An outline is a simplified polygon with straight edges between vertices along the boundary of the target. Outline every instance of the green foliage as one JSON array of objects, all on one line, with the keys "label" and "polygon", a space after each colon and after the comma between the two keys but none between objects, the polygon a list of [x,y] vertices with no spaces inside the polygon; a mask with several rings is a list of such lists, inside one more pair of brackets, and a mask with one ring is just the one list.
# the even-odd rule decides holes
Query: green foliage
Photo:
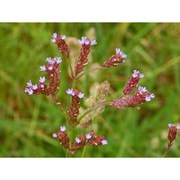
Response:
[{"label": "green foliage", "polygon": [[[143,105],[138,109],[119,110],[111,107],[106,107],[105,111],[97,118],[93,120],[92,128],[100,135],[105,135],[108,141],[108,145],[95,148],[87,147],[85,153],[85,157],[161,157],[167,144],[168,123],[178,123],[179,119],[180,99],[180,73],[180,49],[178,37],[180,33],[180,24],[160,23],[0,23],[0,45],[1,49],[0,58],[0,130],[0,157],[64,157],[66,153],[57,140],[52,138],[52,133],[57,132],[60,126],[66,123],[64,118],[51,98],[42,95],[36,96],[30,96],[23,92],[27,81],[31,79],[34,83],[38,82],[40,76],[45,75],[39,71],[39,66],[44,64],[45,57],[50,57],[61,56],[55,44],[50,42],[51,36],[54,32],[79,39],[87,33],[90,28],[94,28],[98,45],[93,47],[92,56],[93,62],[101,63],[113,54],[116,47],[120,47],[127,55],[127,62],[108,69],[100,71],[95,82],[100,82],[108,80],[111,85],[112,91],[109,98],[111,100],[118,97],[122,93],[122,89],[131,75],[133,69],[137,69],[146,76],[140,81],[140,85],[146,86],[149,91],[155,94],[156,98],[150,102]],[[69,103],[68,96],[64,95],[66,90],[70,84],[69,80],[66,76],[66,66],[63,66],[62,73],[62,80],[58,96],[63,103]],[[180,157],[180,137],[177,137],[167,156]],[[79,83],[79,88],[88,96],[88,91],[93,84],[93,79],[89,77],[83,83]],[[83,152],[79,152],[72,157],[80,157]]]}]

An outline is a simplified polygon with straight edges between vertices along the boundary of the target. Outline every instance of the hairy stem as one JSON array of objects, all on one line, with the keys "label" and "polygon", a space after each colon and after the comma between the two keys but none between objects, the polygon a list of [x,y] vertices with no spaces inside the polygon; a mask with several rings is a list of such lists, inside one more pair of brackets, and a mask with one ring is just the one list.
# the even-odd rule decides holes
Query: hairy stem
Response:
[{"label": "hairy stem", "polygon": [[172,143],[168,143],[168,146],[167,146],[165,151],[162,157],[166,157],[168,152],[169,152],[170,147],[171,149]]}]

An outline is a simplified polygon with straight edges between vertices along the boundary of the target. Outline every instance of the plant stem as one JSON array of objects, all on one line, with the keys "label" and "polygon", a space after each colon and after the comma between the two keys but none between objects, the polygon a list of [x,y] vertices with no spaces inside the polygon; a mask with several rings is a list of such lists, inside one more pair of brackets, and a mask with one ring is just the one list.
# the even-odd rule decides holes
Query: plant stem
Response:
[{"label": "plant stem", "polygon": [[94,106],[90,109],[84,112],[78,119],[79,123],[81,120],[82,119],[86,116],[86,115],[95,110],[99,108],[104,106],[109,105],[112,103],[110,102],[104,102],[99,104],[95,106]]},{"label": "plant stem", "polygon": [[67,118],[67,114],[65,110],[61,104],[61,103],[57,98],[55,94],[53,97],[54,101],[55,99],[56,104],[61,112],[63,112],[63,113],[65,117],[66,118]]},{"label": "plant stem", "polygon": [[71,64],[68,57],[65,59],[67,59],[68,65],[70,68],[72,79],[74,79],[75,75]]},{"label": "plant stem", "polygon": [[171,149],[172,143],[168,143],[168,146],[167,146],[165,151],[162,157],[166,157],[168,152],[169,152],[170,147]]},{"label": "plant stem", "polygon": [[87,146],[85,145],[83,149],[82,156],[83,157],[84,157],[86,149]]}]

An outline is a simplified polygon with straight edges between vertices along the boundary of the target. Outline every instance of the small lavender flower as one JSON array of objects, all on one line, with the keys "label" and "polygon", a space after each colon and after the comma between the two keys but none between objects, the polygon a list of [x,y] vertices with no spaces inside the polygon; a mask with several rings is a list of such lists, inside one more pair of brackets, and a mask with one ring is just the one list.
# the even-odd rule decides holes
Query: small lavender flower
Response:
[{"label": "small lavender flower", "polygon": [[121,51],[120,48],[116,48],[116,50],[115,48],[116,54],[120,54]]},{"label": "small lavender flower", "polygon": [[52,71],[53,70],[53,66],[50,66],[49,65],[48,70]]},{"label": "small lavender flower", "polygon": [[56,42],[57,34],[58,33],[54,33],[52,36],[51,42],[52,41],[54,44]]},{"label": "small lavender flower", "polygon": [[55,133],[53,133],[52,136],[53,138],[57,138],[57,134]]},{"label": "small lavender flower", "polygon": [[149,94],[151,95],[147,95],[145,99],[147,102],[151,101],[151,99],[155,98],[155,95],[153,94]]},{"label": "small lavender flower", "polygon": [[169,128],[174,127],[176,127],[177,130],[180,130],[180,126],[175,126],[177,125],[171,124],[169,122],[168,126]]},{"label": "small lavender flower", "polygon": [[104,145],[108,144],[107,140],[105,139],[101,141],[102,145]]},{"label": "small lavender flower", "polygon": [[38,88],[37,84],[33,85],[32,88],[33,90],[37,90]]},{"label": "small lavender flower", "polygon": [[[127,58],[127,55],[123,52],[119,49],[121,48],[117,48],[115,49],[117,56],[119,53],[119,56],[120,54],[123,59]],[[125,63],[125,60],[124,61]]]},{"label": "small lavender flower", "polygon": [[86,139],[91,139],[92,137],[93,136],[89,133],[87,134],[86,135]]},{"label": "small lavender flower", "polygon": [[45,85],[44,84],[40,84],[40,88],[43,89],[44,89]]},{"label": "small lavender flower", "polygon": [[88,41],[87,37],[82,37],[82,39],[77,41],[79,42],[78,43],[81,45],[88,45],[89,43],[89,39]]},{"label": "small lavender flower", "polygon": [[46,71],[46,66],[44,65],[42,66],[40,66],[40,71]]},{"label": "small lavender flower", "polygon": [[70,95],[74,96],[75,94],[74,90],[69,88],[69,89],[66,90],[66,93]]},{"label": "small lavender flower", "polygon": [[80,139],[76,137],[75,141],[79,144],[81,141]]},{"label": "small lavender flower", "polygon": [[139,73],[139,71],[135,70],[134,69],[132,76],[134,78],[138,77],[139,75],[140,78],[144,78],[144,75]]},{"label": "small lavender flower", "polygon": [[92,40],[91,43],[91,45],[96,45],[97,43],[97,41],[96,40]]},{"label": "small lavender flower", "polygon": [[84,93],[79,92],[81,93],[78,94],[78,96],[80,99],[84,97]]},{"label": "small lavender flower", "polygon": [[61,35],[61,39],[64,40],[66,39],[66,35]]},{"label": "small lavender flower", "polygon": [[67,129],[66,128],[65,126],[60,126],[60,131],[63,132]]},{"label": "small lavender flower", "polygon": [[51,57],[48,57],[48,59],[47,57],[45,61],[49,63],[50,64],[54,64],[54,62]]},{"label": "small lavender flower", "polygon": [[140,94],[143,94],[144,92],[148,92],[147,91],[146,87],[142,87],[140,85],[138,88]]},{"label": "small lavender flower", "polygon": [[34,94],[33,93],[33,90],[29,88],[26,88],[25,91],[26,92],[30,95]]},{"label": "small lavender flower", "polygon": [[59,57],[55,57],[54,60],[57,64],[60,64],[62,61],[63,60]]},{"label": "small lavender flower", "polygon": [[32,83],[30,79],[28,83],[27,81],[27,86],[30,87],[32,86]]},{"label": "small lavender flower", "polygon": [[42,78],[41,76],[39,82],[42,83],[46,82],[45,81],[45,77],[43,76]]}]

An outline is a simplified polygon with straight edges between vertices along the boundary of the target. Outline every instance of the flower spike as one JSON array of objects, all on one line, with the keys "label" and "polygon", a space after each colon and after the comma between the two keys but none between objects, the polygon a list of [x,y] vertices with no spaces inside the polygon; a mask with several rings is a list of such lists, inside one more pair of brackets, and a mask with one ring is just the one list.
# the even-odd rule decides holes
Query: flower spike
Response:
[{"label": "flower spike", "polygon": [[107,68],[111,66],[116,66],[120,63],[126,62],[127,55],[124,53],[118,48],[115,49],[116,53],[116,54],[111,57],[104,62],[102,66],[103,67]]}]

